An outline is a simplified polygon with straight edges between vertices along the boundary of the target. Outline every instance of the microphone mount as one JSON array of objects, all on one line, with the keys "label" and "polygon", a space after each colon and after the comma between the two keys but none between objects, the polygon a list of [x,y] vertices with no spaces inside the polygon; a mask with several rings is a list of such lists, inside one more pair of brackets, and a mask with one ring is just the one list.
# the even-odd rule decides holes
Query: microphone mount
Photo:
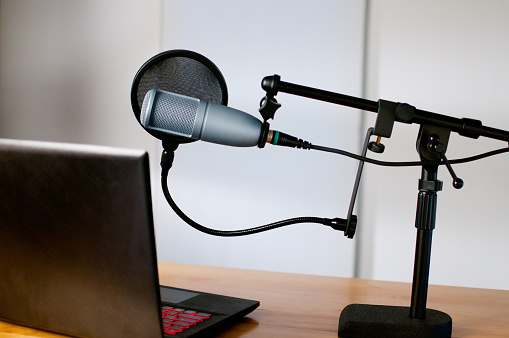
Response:
[{"label": "microphone mount", "polygon": [[259,111],[263,118],[266,123],[268,119],[273,119],[275,114],[276,110],[280,108],[281,106],[273,96],[268,93],[267,94],[262,100],[261,99]]}]

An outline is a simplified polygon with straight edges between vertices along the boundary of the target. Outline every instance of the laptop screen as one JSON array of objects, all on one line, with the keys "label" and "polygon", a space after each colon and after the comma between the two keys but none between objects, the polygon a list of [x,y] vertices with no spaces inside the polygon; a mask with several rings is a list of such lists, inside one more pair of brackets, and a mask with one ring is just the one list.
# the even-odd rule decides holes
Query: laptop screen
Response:
[{"label": "laptop screen", "polygon": [[161,337],[158,275],[150,195],[148,156],[145,151],[127,150],[114,148],[29,141],[0,140],[0,272],[0,319],[23,325],[76,336],[97,337]]}]

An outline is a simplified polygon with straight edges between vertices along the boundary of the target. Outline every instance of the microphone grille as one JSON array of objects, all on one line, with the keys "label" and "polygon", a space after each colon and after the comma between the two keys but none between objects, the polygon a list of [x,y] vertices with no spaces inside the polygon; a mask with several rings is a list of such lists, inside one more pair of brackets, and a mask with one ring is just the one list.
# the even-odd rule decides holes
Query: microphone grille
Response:
[{"label": "microphone grille", "polygon": [[[156,91],[152,107],[152,111],[148,125],[150,127],[159,129],[182,136],[191,137],[198,110],[199,100],[194,98],[184,96],[160,91]],[[146,111],[145,102],[142,110],[142,114]]]}]

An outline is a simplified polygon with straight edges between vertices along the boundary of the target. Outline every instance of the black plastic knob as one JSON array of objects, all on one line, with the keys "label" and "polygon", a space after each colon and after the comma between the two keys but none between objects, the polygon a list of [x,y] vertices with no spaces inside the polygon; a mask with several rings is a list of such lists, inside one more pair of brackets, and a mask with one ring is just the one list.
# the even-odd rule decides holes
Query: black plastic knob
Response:
[{"label": "black plastic knob", "polygon": [[385,149],[385,147],[383,144],[372,141],[372,142],[369,143],[368,148],[371,151],[377,153],[383,153]]},{"label": "black plastic knob", "polygon": [[461,189],[463,186],[464,185],[464,181],[460,178],[455,178],[453,181],[453,187],[457,189]]}]

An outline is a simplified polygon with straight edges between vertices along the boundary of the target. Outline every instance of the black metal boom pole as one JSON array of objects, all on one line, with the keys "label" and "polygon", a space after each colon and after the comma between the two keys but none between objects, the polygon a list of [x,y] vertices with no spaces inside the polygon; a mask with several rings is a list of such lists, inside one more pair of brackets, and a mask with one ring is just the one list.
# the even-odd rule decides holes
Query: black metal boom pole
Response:
[{"label": "black metal boom pole", "polygon": [[[481,136],[509,142],[509,131],[506,131],[482,125],[481,121],[465,118],[457,118],[418,109],[412,106],[406,105],[410,110],[405,110],[400,114],[395,116],[395,122],[425,124],[447,128],[464,136],[474,138]],[[282,92],[295,95],[350,107],[377,113],[379,112],[379,102],[332,92],[281,81],[279,75],[266,76],[262,81],[262,88],[266,91],[268,95],[275,96],[278,92]]]}]

